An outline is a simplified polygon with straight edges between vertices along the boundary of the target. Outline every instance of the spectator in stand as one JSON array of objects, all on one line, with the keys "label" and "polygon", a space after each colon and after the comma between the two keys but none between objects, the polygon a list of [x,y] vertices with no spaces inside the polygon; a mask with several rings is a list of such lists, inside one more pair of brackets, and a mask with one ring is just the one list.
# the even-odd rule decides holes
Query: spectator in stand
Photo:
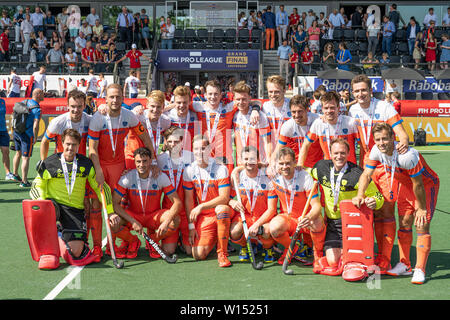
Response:
[{"label": "spectator in stand", "polygon": [[106,70],[105,59],[105,55],[101,48],[100,42],[95,44],[94,57],[95,61],[94,65],[95,65],[94,69],[95,73],[105,72]]},{"label": "spectator in stand", "polygon": [[92,42],[89,40],[87,41],[86,42],[86,46],[81,51],[81,57],[83,73],[86,73],[89,69],[93,69],[96,62],[95,56],[94,54],[95,50],[92,46]]},{"label": "spectator in stand", "polygon": [[334,50],[334,46],[332,42],[329,42],[325,44],[322,58],[323,67],[325,70],[334,69],[336,68],[336,63],[335,65],[336,57]]},{"label": "spectator in stand", "polygon": [[302,15],[301,13],[299,24],[302,25],[303,29],[307,30],[306,29],[306,22],[307,14],[306,12],[302,12]]},{"label": "spectator in stand", "polygon": [[107,32],[104,32],[102,35],[101,40],[100,38],[99,42],[101,46],[102,51],[106,54],[109,49],[109,36]]},{"label": "spectator in stand", "polygon": [[38,34],[39,31],[44,31],[44,20],[45,16],[41,11],[40,7],[36,6],[35,8],[35,12],[32,14],[31,15],[31,19],[34,29],[35,34]]},{"label": "spectator in stand", "polygon": [[363,15],[363,9],[361,6],[357,6],[355,11],[352,15],[351,20],[352,28],[362,28],[363,24],[363,19],[362,21]]},{"label": "spectator in stand", "polygon": [[61,49],[59,41],[54,44],[54,47],[49,50],[46,56],[46,61],[49,66],[50,64],[50,68],[51,72],[60,73],[62,72],[62,68],[61,68],[64,64],[65,63],[64,56]]},{"label": "spectator in stand", "polygon": [[433,34],[434,36],[435,30],[435,26],[436,28],[435,22],[434,20],[430,20],[429,25],[428,27],[424,28],[423,37],[424,35],[424,41],[430,37],[430,34]]},{"label": "spectator in stand", "polygon": [[308,37],[309,41],[308,42],[310,49],[313,53],[314,55],[318,55],[319,54],[320,46],[320,36],[321,32],[316,20],[312,21],[312,25],[308,30]]},{"label": "spectator in stand", "polygon": [[86,20],[83,20],[82,23],[80,30],[85,36],[87,40],[93,40],[91,39],[92,35],[92,29],[91,27]]},{"label": "spectator in stand", "polygon": [[271,6],[267,6],[266,11],[262,16],[262,21],[265,27],[265,32],[266,36],[265,40],[266,46],[266,50],[273,49],[275,48],[275,39],[276,19],[275,15],[271,10]]},{"label": "spectator in stand", "polygon": [[376,71],[375,68],[378,62],[379,61],[375,58],[373,53],[371,52],[373,51],[368,51],[368,55],[361,61],[363,64],[363,69],[365,74],[371,76],[376,75]]},{"label": "spectator in stand", "polygon": [[429,8],[428,12],[425,16],[423,22],[423,23],[425,27],[430,27],[431,25],[431,21],[435,22],[436,24],[437,20],[438,22],[436,14],[434,12],[434,8]]},{"label": "spectator in stand", "polygon": [[110,43],[108,51],[105,54],[105,62],[107,63],[107,67],[106,68],[109,72],[113,71],[114,66],[117,62],[119,58],[117,48],[116,50],[116,46],[114,43]]},{"label": "spectator in stand", "polygon": [[389,69],[390,59],[388,53],[384,52],[383,54],[382,52],[382,56],[379,60],[380,68],[380,70],[385,70]]},{"label": "spectator in stand", "polygon": [[350,93],[349,89],[343,89],[343,90],[339,92],[340,97],[339,106],[339,114],[346,115],[348,115],[348,112],[352,105],[356,104],[357,102],[357,100],[351,99]]},{"label": "spectator in stand", "polygon": [[429,37],[425,40],[425,47],[426,51],[425,60],[427,62],[429,71],[433,71],[435,70],[436,60],[436,55],[437,43],[433,33],[430,33]]},{"label": "spectator in stand", "polygon": [[141,30],[141,34],[142,38],[143,39],[145,44],[145,48],[148,50],[150,50],[149,40],[150,38],[150,29],[149,27],[150,21],[145,9],[141,9],[141,14],[139,18]]},{"label": "spectator in stand", "polygon": [[394,24],[390,21],[388,16],[384,16],[383,19],[384,22],[382,26],[382,36],[383,34],[382,43],[382,52],[387,52],[389,56],[391,55],[392,51],[391,51],[393,36],[394,35],[396,30]]},{"label": "spectator in stand", "polygon": [[55,30],[54,32],[53,30],[52,35],[50,39],[50,47],[54,48],[55,43],[59,43],[61,48],[62,48],[63,43],[62,40],[59,35]]},{"label": "spectator in stand", "polygon": [[422,32],[418,32],[416,36],[413,53],[413,55],[412,55],[415,62],[415,69],[419,69],[419,65],[421,62],[421,61],[423,54],[423,39]]},{"label": "spectator in stand", "polygon": [[30,47],[30,36],[33,31],[34,33],[34,29],[31,21],[31,17],[28,13],[27,15],[26,13],[25,18],[20,27],[21,41],[22,39],[23,47],[23,54],[28,54]]},{"label": "spectator in stand", "polygon": [[421,31],[420,27],[417,23],[414,17],[411,17],[407,28],[406,35],[408,42],[409,53],[412,57],[413,53],[417,34]]},{"label": "spectator in stand", "polygon": [[276,24],[278,36],[278,40],[280,45],[282,44],[283,40],[287,39],[287,34],[289,22],[288,16],[287,12],[284,11],[284,5],[280,5],[279,8],[281,10],[277,12],[276,17]]},{"label": "spectator in stand", "polygon": [[134,21],[134,25],[133,36],[132,42],[137,44],[138,47],[140,47],[141,39],[141,35],[139,19],[140,15],[137,11],[136,13],[133,14]]},{"label": "spectator in stand", "polygon": [[254,10],[250,10],[248,19],[247,28],[249,31],[250,36],[253,29],[257,29],[258,28],[256,16],[256,12]]},{"label": "spectator in stand", "polygon": [[173,40],[175,32],[175,25],[173,25],[170,17],[168,17],[165,25],[166,26],[161,29],[161,49],[172,49],[173,45]]},{"label": "spectator in stand", "polygon": [[26,68],[28,72],[31,67],[36,67],[36,62],[41,61],[43,61],[44,57],[39,51],[38,45],[37,44],[36,37],[34,31],[30,33],[30,39],[29,43],[30,53],[29,63],[26,67]]},{"label": "spectator in stand", "polygon": [[[406,24],[401,15],[397,10],[397,6],[396,4],[392,4],[389,8],[389,12],[388,17],[389,15],[389,20],[394,24],[395,28],[395,30],[398,30],[399,28],[399,21],[400,23],[400,20],[405,28]],[[395,31],[393,35],[394,37],[395,35]]]},{"label": "spectator in stand", "polygon": [[333,12],[329,15],[328,20],[334,28],[338,28],[343,27],[345,26],[345,22],[342,15],[340,13],[339,14],[337,9],[333,9]]},{"label": "spectator in stand", "polygon": [[[75,7],[72,7],[70,14],[67,20],[67,28],[68,26],[71,42],[74,42],[76,37],[78,37],[81,24],[81,16],[80,14]],[[77,52],[79,52],[78,49]]]},{"label": "spectator in stand", "polygon": [[86,20],[91,27],[94,27],[92,26],[96,25],[96,21],[99,20],[100,22],[100,18],[98,14],[96,14],[96,9],[92,7],[88,16],[87,14]]},{"label": "spectator in stand", "polygon": [[56,23],[56,19],[54,15],[53,16],[50,10],[47,10],[46,15],[44,19],[44,29],[46,33],[50,31],[56,31],[56,27],[57,27]]},{"label": "spectator in stand", "polygon": [[87,40],[83,32],[80,31],[78,37],[76,38],[74,42],[75,46],[75,50],[77,53],[81,53],[82,49],[84,49],[86,46]]},{"label": "spectator in stand", "polygon": [[310,51],[309,45],[306,45],[303,52],[301,54],[302,68],[304,73],[309,75],[311,72],[311,66],[314,60],[314,56],[312,52],[313,51]]},{"label": "spectator in stand", "polygon": [[66,53],[64,57],[67,64],[67,68],[69,73],[75,72],[78,62],[78,57],[76,53],[74,52],[73,51],[72,47],[68,47],[66,51]]},{"label": "spectator in stand", "polygon": [[47,53],[48,42],[46,36],[45,38],[44,33],[43,31],[39,31],[38,36],[36,39],[38,45],[38,49],[40,53],[41,53],[45,56]]},{"label": "spectator in stand", "polygon": [[299,56],[295,47],[293,47],[292,50],[292,52],[289,56],[289,72],[288,81],[289,79],[288,86],[289,90],[291,90],[293,86],[293,80],[295,73],[296,65],[298,65],[299,61]]},{"label": "spectator in stand", "polygon": [[7,92],[7,94],[8,98],[19,97],[20,97],[21,90],[21,80],[20,76],[17,75],[15,66],[14,68],[13,66],[11,69],[10,79],[8,83]]},{"label": "spectator in stand", "polygon": [[325,24],[325,21],[327,21],[326,17],[325,19],[325,14],[324,12],[320,12],[319,14],[319,18],[317,20],[319,28],[321,28],[322,29]]},{"label": "spectator in stand", "polygon": [[66,37],[68,29],[67,23],[69,15],[68,14],[68,10],[65,6],[62,10],[62,12],[58,14],[56,18],[57,24],[57,30],[62,40],[63,45],[64,44],[66,40]]},{"label": "spectator in stand", "polygon": [[322,39],[332,40],[333,38],[333,32],[334,30],[330,24],[330,22],[329,21],[325,19],[323,26],[321,30],[322,35]]},{"label": "spectator in stand", "polygon": [[202,102],[206,102],[207,101],[205,97],[202,95],[201,88],[199,85],[196,85],[194,88],[194,93],[192,97],[192,101]]},{"label": "spectator in stand", "polygon": [[289,26],[294,26],[296,30],[298,24],[300,20],[300,14],[299,16],[297,8],[293,8],[293,10],[292,14],[289,15]]},{"label": "spectator in stand", "polygon": [[104,30],[102,24],[100,24],[100,20],[98,18],[95,22],[94,26],[92,26],[92,41],[96,42],[100,42],[101,37],[102,38]]},{"label": "spectator in stand", "polygon": [[241,12],[238,16],[237,20],[238,22],[238,30],[241,29],[243,29],[247,27],[247,17],[245,16],[245,12]]},{"label": "spectator in stand", "polygon": [[256,16],[257,24],[258,28],[262,30],[264,34],[265,30],[265,27],[262,21],[262,12],[260,11],[258,11]]},{"label": "spectator in stand", "polygon": [[18,12],[15,13],[13,17],[13,22],[15,30],[15,37],[14,41],[17,42],[19,42],[21,34],[21,25],[22,23],[25,19],[25,14],[23,11],[23,7],[21,6],[18,7]]},{"label": "spectator in stand", "polygon": [[447,34],[443,34],[441,37],[442,40],[441,47],[440,66],[443,70],[448,68],[448,63],[450,60],[450,44],[449,35]]},{"label": "spectator in stand", "polygon": [[11,28],[12,26],[12,22],[10,18],[8,16],[8,12],[5,10],[2,11],[2,16],[0,20],[0,23],[3,30],[6,27]]},{"label": "spectator in stand", "polygon": [[297,29],[297,30],[292,37],[292,41],[294,45],[297,49],[297,51],[300,55],[302,53],[307,42],[308,36],[307,38],[307,33],[303,28],[301,24],[298,24]]},{"label": "spectator in stand", "polygon": [[[315,18],[314,12],[311,8],[309,11],[308,9],[308,13],[305,19],[305,29],[308,30],[312,27],[313,22],[316,21],[316,16]],[[312,48],[311,49],[312,51]]]},{"label": "spectator in stand", "polygon": [[0,35],[0,62],[9,61],[9,36],[8,38],[9,29],[10,28],[6,27]]},{"label": "spectator in stand", "polygon": [[131,47],[134,28],[135,28],[133,14],[129,13],[127,7],[123,6],[122,11],[118,16],[116,20],[116,27],[115,27],[119,34],[119,38],[121,42],[125,42],[127,45],[127,50]]},{"label": "spectator in stand", "polygon": [[447,8],[447,13],[444,15],[442,23],[442,26],[446,27],[450,27],[450,7]]},{"label": "spectator in stand", "polygon": [[130,60],[130,70],[134,70],[136,73],[136,77],[140,80],[141,63],[140,60],[141,57],[147,60],[151,63],[152,59],[146,56],[139,50],[137,48],[136,44],[132,44],[132,50],[128,51],[126,55],[119,59],[116,63],[120,63],[121,62],[127,58]]},{"label": "spectator in stand", "polygon": [[279,46],[277,52],[278,59],[279,63],[279,75],[282,76],[284,70],[286,82],[288,82],[289,70],[289,56],[292,52],[292,49],[288,44],[287,38],[282,41],[282,45]]},{"label": "spectator in stand", "polygon": [[375,56],[376,50],[379,42],[380,34],[380,27],[376,20],[374,19],[373,19],[371,24],[367,26],[366,37],[367,35],[368,43],[368,51],[372,52],[372,55]]},{"label": "spectator in stand", "polygon": [[350,67],[349,63],[351,63],[352,59],[350,52],[347,48],[347,46],[345,42],[340,42],[339,45],[339,52],[338,50],[336,61],[338,64],[337,68],[343,70],[350,71]]}]

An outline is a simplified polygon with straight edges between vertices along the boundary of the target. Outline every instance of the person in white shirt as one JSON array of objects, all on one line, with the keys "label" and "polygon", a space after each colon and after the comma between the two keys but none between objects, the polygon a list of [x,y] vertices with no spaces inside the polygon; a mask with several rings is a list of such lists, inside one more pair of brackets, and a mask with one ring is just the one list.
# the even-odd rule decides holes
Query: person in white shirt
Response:
[{"label": "person in white shirt", "polygon": [[450,25],[450,7],[448,7],[447,10],[447,14],[444,15],[442,22],[442,26],[446,26],[449,27]]},{"label": "person in white shirt", "polygon": [[431,20],[435,22],[437,27],[438,20],[436,14],[434,14],[434,10],[433,8],[429,8],[429,10],[425,17],[423,21],[423,23],[426,27],[430,27],[430,22]]},{"label": "person in white shirt", "polygon": [[21,79],[16,73],[16,69],[14,66],[11,70],[11,77],[10,77],[7,90],[8,94],[8,98],[15,97],[20,97]]},{"label": "person in white shirt", "polygon": [[87,96],[91,96],[96,98],[98,94],[98,80],[94,73],[94,70],[90,68],[87,80],[87,85],[86,94]]},{"label": "person in white shirt", "polygon": [[75,40],[74,42],[75,44],[75,49],[77,53],[81,53],[82,49],[86,47],[86,43],[87,41],[83,32],[82,33],[80,30],[79,35]]},{"label": "person in white shirt", "polygon": [[46,67],[45,66],[41,66],[39,71],[34,72],[32,75],[34,78],[34,90],[38,88],[44,91],[48,90],[47,89],[46,71]]},{"label": "person in white shirt", "polygon": [[91,12],[86,18],[86,20],[91,27],[94,26],[97,19],[100,20],[99,15],[96,14],[96,10],[95,8],[91,8]]},{"label": "person in white shirt", "polygon": [[34,28],[34,31],[37,35],[39,31],[44,31],[43,21],[45,17],[46,16],[42,13],[40,8],[38,7],[35,8],[35,13],[31,14],[31,21]]},{"label": "person in white shirt", "polygon": [[99,73],[99,80],[98,84],[99,88],[98,98],[105,98],[106,96],[106,89],[108,85],[108,81],[104,78],[104,74],[103,73]]},{"label": "person in white shirt", "polygon": [[34,30],[30,15],[26,13],[25,18],[25,19],[21,24],[20,28],[21,38],[23,45],[23,54],[27,54],[29,50],[30,34],[35,31]]},{"label": "person in white shirt", "polygon": [[332,13],[329,15],[328,19],[334,28],[337,27],[343,27],[345,24],[345,22],[341,14],[339,13],[338,13],[337,9],[334,9]]},{"label": "person in white shirt", "polygon": [[175,24],[174,26],[171,22],[171,18],[169,16],[167,19],[166,26],[161,29],[162,30],[161,37],[161,49],[172,49],[175,30]]},{"label": "person in white shirt", "polygon": [[139,91],[140,85],[140,81],[136,76],[136,72],[132,69],[129,73],[129,77],[126,78],[123,91],[123,95],[126,96],[126,90],[128,86],[129,95],[129,99],[133,99],[137,98]]}]

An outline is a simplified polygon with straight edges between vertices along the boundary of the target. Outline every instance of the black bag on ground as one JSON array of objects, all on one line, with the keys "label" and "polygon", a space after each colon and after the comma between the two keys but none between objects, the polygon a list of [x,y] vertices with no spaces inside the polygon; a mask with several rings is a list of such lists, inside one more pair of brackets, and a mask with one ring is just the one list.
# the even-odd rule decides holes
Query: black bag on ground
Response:
[{"label": "black bag on ground", "polygon": [[414,131],[414,145],[417,146],[426,146],[426,132],[423,128],[419,128]]}]

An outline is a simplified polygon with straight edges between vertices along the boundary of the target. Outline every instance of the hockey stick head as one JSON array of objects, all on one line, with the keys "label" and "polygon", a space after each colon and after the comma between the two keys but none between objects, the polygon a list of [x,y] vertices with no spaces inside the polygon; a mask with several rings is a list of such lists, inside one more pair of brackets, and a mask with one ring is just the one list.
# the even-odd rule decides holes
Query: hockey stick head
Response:
[{"label": "hockey stick head", "polygon": [[123,269],[124,267],[124,263],[125,262],[116,260],[113,262],[115,267],[118,269]]},{"label": "hockey stick head", "polygon": [[166,259],[165,257],[166,262],[171,263],[171,264],[176,263],[178,258],[176,254],[173,254],[173,255],[169,257],[169,256],[166,255]]},{"label": "hockey stick head", "polygon": [[263,268],[264,264],[261,260],[260,262],[255,265],[254,268],[257,270],[261,270]]},{"label": "hockey stick head", "polygon": [[287,269],[288,265],[288,260],[284,259],[286,260],[283,263],[282,270],[285,275],[293,275],[294,273],[295,272],[291,269]]}]

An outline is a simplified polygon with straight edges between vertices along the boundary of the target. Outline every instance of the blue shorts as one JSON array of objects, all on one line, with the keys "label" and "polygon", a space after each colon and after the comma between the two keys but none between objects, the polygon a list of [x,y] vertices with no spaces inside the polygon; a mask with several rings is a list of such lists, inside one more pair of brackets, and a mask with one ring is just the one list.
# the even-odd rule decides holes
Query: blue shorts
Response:
[{"label": "blue shorts", "polygon": [[141,30],[142,38],[147,39],[151,38],[150,37],[150,29],[147,27],[146,27]]},{"label": "blue shorts", "polygon": [[14,138],[15,150],[21,152],[22,156],[26,157],[30,157],[32,156],[33,146],[33,141],[34,139],[30,137],[26,134],[19,134],[15,132],[14,132],[13,136]]},{"label": "blue shorts", "polygon": [[0,131],[0,147],[9,147],[10,139],[10,137],[7,131]]},{"label": "blue shorts", "polygon": [[15,92],[11,91],[8,97],[10,98],[13,97],[20,97],[20,93]]}]

